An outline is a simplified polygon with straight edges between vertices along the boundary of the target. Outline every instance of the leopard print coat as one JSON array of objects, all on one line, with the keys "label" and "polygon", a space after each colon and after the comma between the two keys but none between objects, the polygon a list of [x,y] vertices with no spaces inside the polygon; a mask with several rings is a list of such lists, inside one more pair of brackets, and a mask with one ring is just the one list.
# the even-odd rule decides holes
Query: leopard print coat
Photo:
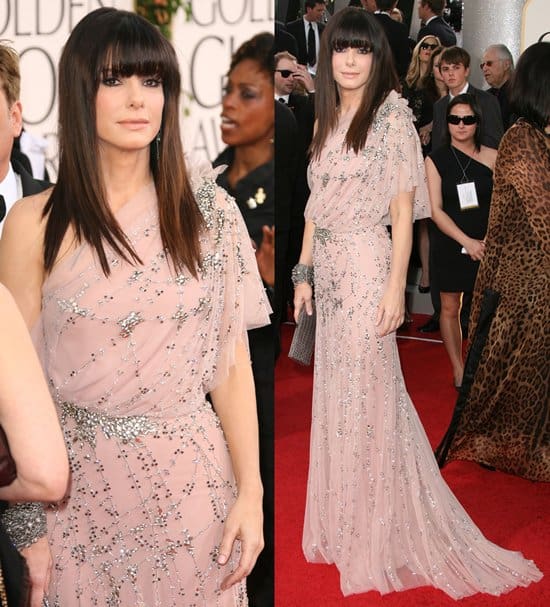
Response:
[{"label": "leopard print coat", "polygon": [[494,188],[486,240],[486,252],[479,268],[471,311],[472,332],[474,336],[484,289],[489,288],[500,293],[500,300],[447,458],[473,460],[533,480],[550,481],[549,371],[550,345],[550,138],[525,121],[520,121],[505,134],[499,149],[494,176]]}]

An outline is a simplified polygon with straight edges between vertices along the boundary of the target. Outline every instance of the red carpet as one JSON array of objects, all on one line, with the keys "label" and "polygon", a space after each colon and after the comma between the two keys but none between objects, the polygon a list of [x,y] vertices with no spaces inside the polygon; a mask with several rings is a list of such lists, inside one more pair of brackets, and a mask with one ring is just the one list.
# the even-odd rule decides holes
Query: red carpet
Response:
[{"label": "red carpet", "polygon": [[[277,366],[276,379],[276,607],[417,607],[448,607],[458,604],[441,591],[430,588],[423,588],[381,596],[375,592],[343,598],[340,592],[338,571],[335,566],[306,563],[301,550],[301,537],[305,498],[308,460],[312,370],[293,363],[286,355],[293,328],[287,325],[283,327],[283,350]],[[505,547],[523,552],[525,556],[534,560],[545,575],[542,581],[527,588],[520,588],[500,597],[477,595],[458,602],[465,607],[541,607],[550,605],[550,484],[535,483],[499,472],[490,472],[471,462],[453,462],[445,467],[443,472],[445,479],[474,520],[488,538]],[[445,431],[456,399],[450,367],[442,344],[398,339],[401,358],[408,389],[434,447]],[[414,328],[424,321],[424,317],[416,317],[413,328],[399,335],[421,336]]]}]

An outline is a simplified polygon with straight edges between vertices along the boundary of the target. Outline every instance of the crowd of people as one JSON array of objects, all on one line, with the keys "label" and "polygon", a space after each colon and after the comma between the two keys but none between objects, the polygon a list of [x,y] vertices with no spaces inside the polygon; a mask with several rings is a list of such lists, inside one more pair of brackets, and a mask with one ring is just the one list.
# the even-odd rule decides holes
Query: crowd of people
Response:
[{"label": "crowd of people", "polygon": [[[0,44],[0,417],[18,472],[0,491],[0,599],[36,607],[68,605],[270,607],[274,606],[274,372],[282,320],[316,312],[313,414],[303,549],[307,561],[337,564],[343,594],[434,586],[456,599],[479,592],[497,595],[541,578],[536,564],[485,539],[439,474],[446,460],[465,459],[537,481],[550,481],[548,410],[549,245],[550,105],[550,42],[539,42],[523,52],[515,71],[512,53],[502,44],[488,45],[480,67],[490,89],[483,91],[469,84],[470,57],[443,16],[444,0],[418,0],[421,27],[413,41],[395,0],[360,0],[328,17],[324,0],[305,0],[304,16],[246,40],[232,55],[222,100],[221,137],[226,147],[208,168],[186,161],[180,138],[180,72],[173,46],[147,21],[134,13],[105,7],[89,12],[71,31],[59,63],[59,167],[55,184],[25,156],[18,54],[6,43]],[[418,290],[431,296],[435,314],[420,331],[440,329],[459,399],[435,458],[405,386],[395,339],[406,318],[405,287],[413,242],[421,264]],[[10,545],[24,566],[8,568],[5,548]],[[463,331],[467,329],[469,352],[463,362]]]}]

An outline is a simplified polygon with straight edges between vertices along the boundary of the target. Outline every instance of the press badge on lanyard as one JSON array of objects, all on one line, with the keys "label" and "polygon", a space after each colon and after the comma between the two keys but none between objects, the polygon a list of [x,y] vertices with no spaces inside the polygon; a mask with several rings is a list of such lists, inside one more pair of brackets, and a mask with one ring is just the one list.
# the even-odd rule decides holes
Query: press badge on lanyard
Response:
[{"label": "press badge on lanyard", "polygon": [[475,183],[471,181],[469,181],[466,172],[472,160],[471,156],[465,168],[461,163],[451,145],[451,149],[456,161],[460,168],[462,173],[462,178],[460,183],[456,185],[458,194],[460,208],[462,211],[477,208],[479,207]]},{"label": "press badge on lanyard", "polygon": [[479,206],[475,184],[474,182],[468,182],[464,183],[457,184],[458,197],[461,210],[466,210],[476,208],[480,207]]}]

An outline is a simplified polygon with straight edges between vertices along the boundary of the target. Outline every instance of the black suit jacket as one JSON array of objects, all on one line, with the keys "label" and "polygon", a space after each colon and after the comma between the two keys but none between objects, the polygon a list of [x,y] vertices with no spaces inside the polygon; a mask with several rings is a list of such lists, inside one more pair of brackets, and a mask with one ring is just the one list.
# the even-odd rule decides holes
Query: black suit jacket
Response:
[{"label": "black suit jacket", "polygon": [[448,47],[456,45],[456,35],[454,31],[446,21],[442,17],[438,16],[428,23],[429,24],[422,27],[419,31],[417,41],[419,41],[425,36],[430,35],[437,36],[443,46]]},{"label": "black suit jacket", "polygon": [[277,232],[290,229],[294,194],[298,165],[301,150],[299,130],[296,118],[288,106],[275,100],[275,145],[274,149],[276,162],[275,163],[275,223]]},{"label": "black suit jacket", "polygon": [[298,54],[298,46],[296,40],[293,35],[286,30],[286,26],[282,23],[276,20],[275,25],[275,47],[274,52],[277,53],[283,51],[287,51],[297,58]]},{"label": "black suit jacket", "polygon": [[289,95],[288,106],[294,113],[297,122],[303,149],[306,150],[309,148],[312,139],[315,116],[314,103],[314,92],[307,95],[292,93]]},{"label": "black suit jacket", "polygon": [[393,54],[396,71],[401,80],[405,77],[408,69],[411,57],[407,29],[403,24],[394,20],[388,15],[384,13],[375,13],[374,16],[377,20],[384,30]]},{"label": "black suit jacket", "polygon": [[52,185],[52,184],[46,181],[35,179],[20,162],[20,161],[12,155],[11,163],[15,173],[20,176],[22,186],[23,196],[27,196],[39,193],[39,192],[43,191]]},{"label": "black suit jacket", "polygon": [[[304,25],[304,20],[301,18],[286,24],[286,29],[296,40],[298,47],[298,54],[297,58],[299,63],[302,65],[307,65],[307,43]],[[325,26],[320,23],[317,23],[320,38]]]},{"label": "black suit jacket", "polygon": [[502,119],[505,132],[514,122],[517,118],[512,111],[509,99],[510,85],[510,80],[507,80],[500,88],[500,89],[492,87],[486,91],[494,96],[495,96],[498,101],[500,106]]},{"label": "black suit jacket", "polygon": [[[499,103],[495,97],[489,93],[469,85],[467,92],[475,97],[480,107],[482,115],[481,128],[481,143],[486,146],[497,150],[503,134],[503,127]],[[438,100],[434,105],[433,114],[432,143],[432,151],[446,144],[446,134],[447,130],[446,119],[447,108],[451,97],[448,95]]]}]

